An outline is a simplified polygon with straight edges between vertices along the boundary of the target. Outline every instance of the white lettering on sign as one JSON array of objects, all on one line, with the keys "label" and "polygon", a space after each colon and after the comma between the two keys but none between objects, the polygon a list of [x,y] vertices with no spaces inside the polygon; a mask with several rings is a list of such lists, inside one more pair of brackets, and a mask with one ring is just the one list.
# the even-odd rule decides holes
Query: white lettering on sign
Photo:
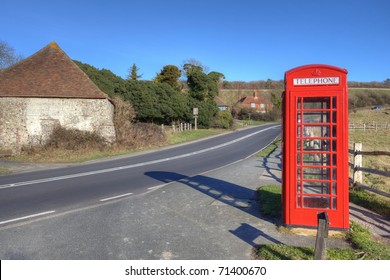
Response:
[{"label": "white lettering on sign", "polygon": [[293,81],[293,85],[297,86],[314,85],[334,85],[339,84],[340,77],[317,77],[315,78],[294,78]]}]

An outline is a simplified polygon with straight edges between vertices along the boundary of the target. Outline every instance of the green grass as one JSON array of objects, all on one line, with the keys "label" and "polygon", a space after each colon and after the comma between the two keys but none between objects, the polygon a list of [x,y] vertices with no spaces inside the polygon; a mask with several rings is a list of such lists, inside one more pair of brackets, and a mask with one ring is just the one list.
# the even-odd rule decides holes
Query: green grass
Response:
[{"label": "green grass", "polygon": [[[347,234],[347,238],[350,242],[353,248],[342,248],[340,249],[328,248],[326,252],[327,259],[332,260],[355,260],[359,259],[372,260],[390,260],[390,246],[379,242],[372,239],[371,233],[367,229],[355,222],[351,222],[350,229]],[[284,244],[268,244],[258,248],[257,255],[257,259],[268,260],[309,260],[313,259],[314,253],[314,248],[289,246]],[[257,193],[260,206],[260,210],[262,215],[269,217],[275,220],[281,216],[281,188],[277,185],[267,185],[259,188]]]},{"label": "green grass", "polygon": [[8,168],[2,167],[0,165],[0,175],[3,174],[8,174],[10,171]]},{"label": "green grass", "polygon": [[192,141],[206,137],[212,136],[224,133],[225,133],[229,130],[221,129],[200,129],[196,130],[192,130],[180,132],[173,133],[169,133],[167,136],[167,140],[170,145],[174,144],[178,144],[187,142]]},{"label": "green grass", "polygon": [[[353,149],[353,143],[362,143],[362,147],[363,151],[390,151],[389,141],[390,137],[390,130],[360,130],[351,130],[349,132],[349,147]],[[380,195],[363,190],[350,190],[350,200],[355,203],[382,215],[386,217],[390,217],[390,199]],[[350,112],[349,117],[349,123],[370,123],[374,122],[379,123],[390,123],[390,106],[383,106],[382,110],[371,110],[371,108],[361,108],[356,110],[356,112]],[[388,193],[390,192],[390,178],[365,172],[363,174],[363,184]],[[363,167],[389,172],[390,172],[390,163],[389,156],[369,156],[363,155]],[[353,162],[353,155],[349,155],[349,161]],[[352,171],[350,171],[350,176],[352,176]]]},{"label": "green grass", "polygon": [[265,185],[261,187],[260,187],[257,192],[257,198],[259,202],[260,206],[260,210],[263,215],[275,219],[280,219],[281,215],[282,208],[281,193],[281,186],[271,185]]},{"label": "green grass", "polygon": [[278,148],[281,144],[281,139],[278,139],[264,149],[257,153],[256,156],[261,157],[267,157]]},{"label": "green grass", "polygon": [[390,217],[390,199],[362,189],[353,189],[355,190],[350,190],[350,201],[356,204],[366,208],[385,217]]},{"label": "green grass", "polygon": [[261,125],[267,123],[263,121],[251,120],[236,120],[234,124],[234,128],[241,128],[249,125],[253,126],[251,125]]}]

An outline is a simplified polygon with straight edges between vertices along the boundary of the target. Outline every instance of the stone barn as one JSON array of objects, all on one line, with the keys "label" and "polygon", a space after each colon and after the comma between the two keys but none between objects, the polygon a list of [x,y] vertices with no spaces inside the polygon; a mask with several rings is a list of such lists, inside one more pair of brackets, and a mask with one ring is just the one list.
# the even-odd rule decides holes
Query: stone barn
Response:
[{"label": "stone barn", "polygon": [[56,43],[52,42],[38,52],[14,65],[0,72],[0,150],[8,150],[17,151],[26,146],[45,143],[55,126],[59,125],[65,128],[86,131],[95,131],[109,142],[115,141],[115,130],[113,121],[114,113],[114,106],[106,94],[101,91],[88,77],[66,54]]}]

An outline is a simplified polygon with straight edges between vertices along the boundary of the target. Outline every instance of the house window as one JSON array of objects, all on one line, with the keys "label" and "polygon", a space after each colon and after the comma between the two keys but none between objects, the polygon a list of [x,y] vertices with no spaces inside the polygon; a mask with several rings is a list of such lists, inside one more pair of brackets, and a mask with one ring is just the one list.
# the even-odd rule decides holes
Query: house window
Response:
[{"label": "house window", "polygon": [[256,105],[253,101],[251,104],[250,102],[250,107],[253,108],[257,107],[256,106]]},{"label": "house window", "polygon": [[263,103],[261,103],[260,106],[261,109],[265,109],[265,104]]}]

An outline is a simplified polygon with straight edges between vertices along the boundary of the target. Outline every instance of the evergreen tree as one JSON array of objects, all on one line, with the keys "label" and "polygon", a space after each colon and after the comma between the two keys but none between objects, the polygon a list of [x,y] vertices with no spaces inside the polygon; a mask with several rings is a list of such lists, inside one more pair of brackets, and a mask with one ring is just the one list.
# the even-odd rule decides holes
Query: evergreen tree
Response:
[{"label": "evergreen tree", "polygon": [[142,73],[141,75],[138,75],[138,71],[141,70],[135,65],[137,64],[133,64],[131,68],[130,68],[128,72],[129,72],[127,79],[128,80],[136,81],[137,80],[142,77]]},{"label": "evergreen tree", "polygon": [[156,82],[161,83],[165,83],[169,85],[174,89],[177,91],[181,91],[181,85],[180,87],[179,79],[181,75],[181,72],[177,66],[173,65],[165,65],[159,74],[157,74],[156,78]]}]

